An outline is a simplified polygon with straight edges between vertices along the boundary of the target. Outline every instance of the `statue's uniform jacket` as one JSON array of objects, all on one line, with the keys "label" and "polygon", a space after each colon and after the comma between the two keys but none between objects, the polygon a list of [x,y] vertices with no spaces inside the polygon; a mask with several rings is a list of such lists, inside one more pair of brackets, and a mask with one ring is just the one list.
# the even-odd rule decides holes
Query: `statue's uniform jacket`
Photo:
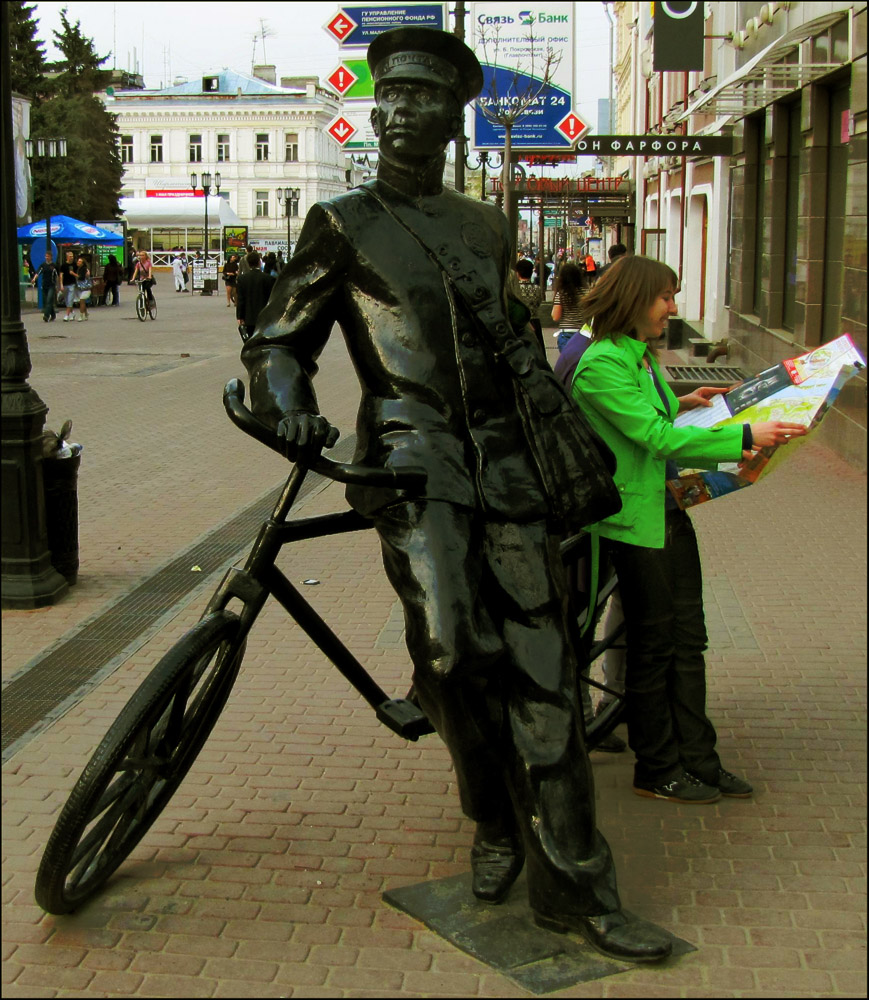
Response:
[{"label": "statue's uniform jacket", "polygon": [[[291,409],[319,412],[312,384],[317,359],[336,321],[342,329],[361,384],[355,462],[371,467],[421,466],[428,474],[423,498],[450,502],[516,521],[540,520],[548,514],[517,410],[510,372],[471,317],[469,309],[424,249],[362,187],[310,209],[295,254],[282,270],[270,300],[241,356],[251,375],[251,399],[255,413],[273,425]],[[507,324],[503,295],[510,253],[506,219],[497,208],[451,191],[412,200],[381,181],[371,182],[380,197],[402,211],[402,218],[437,231],[440,238],[434,249],[446,268],[469,271],[470,282],[496,298],[486,315],[496,323]],[[346,493],[351,504],[365,515],[395,500],[396,493],[351,486]],[[523,349],[537,350],[530,338]],[[539,354],[534,362],[546,366]]]}]

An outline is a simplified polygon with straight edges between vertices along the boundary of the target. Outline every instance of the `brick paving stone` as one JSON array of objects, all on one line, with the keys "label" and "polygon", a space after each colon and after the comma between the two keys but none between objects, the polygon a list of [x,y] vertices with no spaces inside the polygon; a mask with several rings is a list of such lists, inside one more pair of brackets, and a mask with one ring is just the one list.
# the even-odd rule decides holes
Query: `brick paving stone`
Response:
[{"label": "brick paving stone", "polygon": [[[526,996],[517,986],[381,901],[383,888],[464,871],[474,826],[460,815],[449,757],[436,736],[409,745],[383,730],[341,677],[270,601],[252,633],[239,680],[212,737],[162,817],[94,903],[67,918],[45,917],[32,901],[33,876],[54,817],[98,740],[145,674],[199,616],[217,579],[202,578],[161,629],[3,766],[4,996]],[[562,996],[865,996],[865,860],[865,477],[810,442],[762,485],[693,512],[704,562],[710,631],[709,704],[725,765],[746,775],[758,791],[751,802],[729,800],[701,808],[643,801],[631,794],[631,755],[593,755],[599,825],[611,842],[626,907],[693,942],[700,950],[681,959],[570,988]],[[280,481],[286,466],[227,425],[218,397],[224,380],[240,372],[235,336],[213,298],[167,302],[146,351],[177,366],[149,378],[119,374],[131,322],[100,311],[69,343],[33,339],[34,376],[55,420],[71,414],[86,450],[79,483],[81,581],[58,606],[37,613],[3,612],[3,677],[12,673]],[[407,690],[409,671],[397,601],[385,580],[373,531],[342,539],[309,540],[278,559],[291,580],[320,579],[305,594],[390,692]],[[333,338],[322,355],[317,391],[323,411],[352,434],[358,390],[340,338]],[[330,485],[305,500],[305,515],[343,508],[342,490]],[[176,357],[181,344],[202,359],[190,365]],[[792,537],[811,538],[811,545],[786,545]]]}]

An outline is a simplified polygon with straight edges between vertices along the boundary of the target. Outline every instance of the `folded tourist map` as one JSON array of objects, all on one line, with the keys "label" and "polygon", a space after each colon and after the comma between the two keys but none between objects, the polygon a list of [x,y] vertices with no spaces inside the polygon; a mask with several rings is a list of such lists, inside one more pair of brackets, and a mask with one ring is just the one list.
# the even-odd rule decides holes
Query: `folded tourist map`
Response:
[{"label": "folded tourist map", "polygon": [[[784,361],[734,386],[725,393],[715,396],[711,407],[701,406],[679,415],[674,422],[676,426],[710,427],[735,423],[741,424],[777,420],[799,423],[812,430],[819,425],[846,382],[866,365],[847,333],[846,334],[799,357]],[[800,438],[787,445],[761,448],[752,458],[735,463],[722,463],[715,470],[682,469],[678,479],[667,481],[667,487],[682,509],[728,494],[753,484],[774,468],[786,453],[779,450],[783,446],[789,450],[808,438]]]}]

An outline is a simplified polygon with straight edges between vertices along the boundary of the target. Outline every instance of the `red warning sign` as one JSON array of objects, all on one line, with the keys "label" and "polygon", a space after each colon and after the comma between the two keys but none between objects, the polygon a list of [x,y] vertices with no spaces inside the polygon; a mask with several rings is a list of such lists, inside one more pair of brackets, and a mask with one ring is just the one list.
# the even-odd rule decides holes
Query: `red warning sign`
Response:
[{"label": "red warning sign", "polygon": [[357,130],[344,116],[339,116],[333,120],[327,128],[327,132],[343,147],[350,140]]},{"label": "red warning sign", "polygon": [[574,112],[570,112],[554,127],[571,143],[575,142],[584,136],[590,129],[590,125],[583,120],[579,115]]},{"label": "red warning sign", "polygon": [[341,64],[327,77],[327,81],[338,94],[343,96],[359,78],[348,66]]},{"label": "red warning sign", "polygon": [[329,22],[325,26],[326,30],[341,43],[354,29],[358,27],[357,23],[342,10],[339,10]]}]

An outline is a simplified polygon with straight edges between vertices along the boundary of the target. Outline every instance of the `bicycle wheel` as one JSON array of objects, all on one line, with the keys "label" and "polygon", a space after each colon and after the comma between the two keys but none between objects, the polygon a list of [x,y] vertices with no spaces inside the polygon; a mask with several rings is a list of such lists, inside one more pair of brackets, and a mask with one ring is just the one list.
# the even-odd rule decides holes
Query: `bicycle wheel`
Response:
[{"label": "bicycle wheel", "polygon": [[52,914],[68,913],[90,897],[116,870],[149,829],[183,779],[209,735],[227,699],[244,653],[244,640],[239,639],[240,619],[228,611],[218,611],[201,620],[164,656],[134,694],[103,739],[73,789],[50,836],[37,873],[35,894],[38,905]]},{"label": "bicycle wheel", "polygon": [[146,307],[144,297],[141,293],[137,296],[136,303],[136,311],[138,319],[144,322],[146,317]]},{"label": "bicycle wheel", "polygon": [[[580,667],[577,678],[579,688],[580,702],[583,706],[586,749],[593,750],[623,722],[625,716],[624,693],[606,684],[606,678],[595,680],[591,674],[600,674],[601,659],[609,649],[623,647],[625,628],[624,621],[609,629],[611,617],[601,625],[609,600],[619,584],[611,563],[604,559],[599,568],[599,577],[593,589],[591,578],[592,574],[591,551],[588,536],[579,535],[562,543],[562,553],[574,610],[571,626],[572,640]],[[608,704],[594,713],[592,696],[595,690],[607,692]],[[588,608],[588,594],[595,588],[594,608]]]},{"label": "bicycle wheel", "polygon": [[149,315],[152,321],[157,319],[157,306],[156,301],[153,297],[147,302],[147,307]]}]

